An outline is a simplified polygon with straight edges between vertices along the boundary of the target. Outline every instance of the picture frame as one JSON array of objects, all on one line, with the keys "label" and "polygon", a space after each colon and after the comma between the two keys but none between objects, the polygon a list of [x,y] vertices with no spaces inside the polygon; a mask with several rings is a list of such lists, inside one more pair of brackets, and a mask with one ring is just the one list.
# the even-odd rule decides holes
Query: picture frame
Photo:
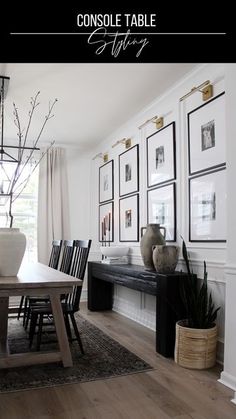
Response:
[{"label": "picture frame", "polygon": [[226,242],[226,216],[225,218],[226,210],[226,172],[225,167],[218,170],[196,176],[189,179],[189,242]]},{"label": "picture frame", "polygon": [[139,145],[137,144],[119,155],[119,195],[120,197],[140,191],[139,190]]},{"label": "picture frame", "polygon": [[100,167],[99,168],[99,203],[102,203],[107,202],[114,199],[114,162],[115,161],[111,160]]},{"label": "picture frame", "polygon": [[226,131],[225,124],[225,91],[207,102],[188,113],[187,117],[188,131],[188,149],[189,171],[189,175],[201,173],[207,170],[211,170],[226,165],[225,135]]},{"label": "picture frame", "polygon": [[147,216],[148,224],[153,223],[159,224],[166,228],[166,241],[171,242],[176,242],[176,187],[175,182],[167,185],[158,187],[147,191]]},{"label": "picture frame", "polygon": [[139,242],[139,195],[135,194],[130,196],[124,197],[119,200],[119,242]]},{"label": "picture frame", "polygon": [[114,205],[113,200],[112,202],[106,203],[99,206],[99,242],[108,243],[113,242],[114,240]]},{"label": "picture frame", "polygon": [[175,147],[175,122],[173,122],[164,127],[148,137],[146,141],[147,151],[147,187],[149,188],[154,186],[163,184],[170,181],[175,180],[176,176],[176,156]]}]

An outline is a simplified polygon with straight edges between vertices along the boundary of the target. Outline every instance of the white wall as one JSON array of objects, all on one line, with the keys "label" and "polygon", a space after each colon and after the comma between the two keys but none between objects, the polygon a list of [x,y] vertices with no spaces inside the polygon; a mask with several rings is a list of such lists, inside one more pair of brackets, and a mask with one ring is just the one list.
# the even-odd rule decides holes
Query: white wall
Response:
[{"label": "white wall", "polygon": [[227,94],[226,109],[227,150],[227,162],[228,166],[227,173],[227,199],[228,203],[227,216],[228,227],[227,238],[227,257],[225,270],[226,276],[226,310],[225,333],[225,343],[224,366],[224,370],[221,375],[221,382],[231,388],[235,391],[235,396],[232,401],[236,404],[236,312],[235,308],[236,288],[236,224],[235,220],[236,208],[235,181],[236,177],[236,167],[235,163],[236,159],[236,126],[235,121],[236,99],[236,64],[228,64],[226,67],[226,90]]},{"label": "white wall", "polygon": [[90,192],[89,194],[91,178],[90,177],[90,170],[91,160],[90,156],[86,153],[81,152],[79,149],[67,148],[66,153],[68,178],[69,212],[71,231],[71,239],[87,239],[89,236],[90,213],[89,215],[90,201]]}]

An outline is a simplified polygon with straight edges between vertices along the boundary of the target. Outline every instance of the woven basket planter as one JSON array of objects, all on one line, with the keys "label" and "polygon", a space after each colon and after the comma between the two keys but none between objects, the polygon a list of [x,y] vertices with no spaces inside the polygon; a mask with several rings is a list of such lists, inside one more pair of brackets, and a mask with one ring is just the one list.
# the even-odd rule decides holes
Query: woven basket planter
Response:
[{"label": "woven basket planter", "polygon": [[195,369],[205,369],[210,368],[214,366],[216,362],[216,355],[217,333],[217,325],[209,329],[196,329],[187,327],[187,320],[181,320],[176,323],[176,330],[175,353],[175,362],[179,365],[186,368]]}]

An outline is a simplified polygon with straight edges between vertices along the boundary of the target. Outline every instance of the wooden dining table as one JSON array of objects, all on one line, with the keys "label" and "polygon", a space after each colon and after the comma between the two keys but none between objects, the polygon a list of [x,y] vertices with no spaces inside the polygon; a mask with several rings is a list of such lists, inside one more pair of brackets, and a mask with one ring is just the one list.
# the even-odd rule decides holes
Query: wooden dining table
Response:
[{"label": "wooden dining table", "polygon": [[[63,314],[60,299],[61,294],[71,293],[73,286],[82,286],[82,280],[68,275],[40,263],[32,263],[30,264],[25,264],[21,267],[17,276],[11,277],[4,277],[0,276],[0,368],[6,368],[36,364],[41,364],[62,361],[64,367],[69,367],[73,365],[71,353],[65,326]],[[57,337],[59,345],[59,351],[47,352],[46,351],[10,354],[8,343],[8,323],[9,297],[14,296],[21,296],[24,295],[35,296],[44,295],[48,295],[50,299]],[[21,323],[19,321],[19,327],[22,327]]]}]

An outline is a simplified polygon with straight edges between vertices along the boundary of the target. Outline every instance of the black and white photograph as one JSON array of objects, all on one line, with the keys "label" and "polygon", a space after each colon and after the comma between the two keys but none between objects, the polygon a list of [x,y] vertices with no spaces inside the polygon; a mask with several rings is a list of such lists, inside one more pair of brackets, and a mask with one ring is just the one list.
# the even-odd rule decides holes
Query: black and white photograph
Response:
[{"label": "black and white photograph", "polygon": [[134,193],[139,191],[139,145],[137,144],[119,155],[119,197],[124,196],[129,194]]},{"label": "black and white photograph", "polygon": [[109,188],[109,183],[108,174],[104,174],[103,181],[103,190],[104,192],[108,190]]},{"label": "black and white photograph", "polygon": [[128,163],[125,166],[125,182],[130,182],[132,178],[132,165]]},{"label": "black and white photograph", "polygon": [[225,95],[224,92],[195,109],[189,112],[187,116],[188,128],[188,145],[189,167],[189,175],[197,174],[207,170],[217,168],[225,165],[226,160],[225,141],[226,132],[225,127]]},{"label": "black and white photograph", "polygon": [[159,167],[164,164],[164,146],[159,146],[156,150],[156,169],[158,170]]},{"label": "black and white photograph", "polygon": [[192,242],[196,241],[223,242],[226,240],[226,220],[224,215],[226,208],[226,170],[223,168],[207,174],[202,174],[189,179],[189,194],[190,200],[189,204],[190,208],[190,225],[189,238]]},{"label": "black and white photograph", "polygon": [[169,181],[174,180],[176,176],[175,135],[175,122],[173,122],[151,135],[147,138],[147,184],[148,188],[154,186],[165,183]]},{"label": "black and white photograph", "polygon": [[175,187],[175,183],[172,184],[155,188],[147,191],[147,203],[148,223],[154,223],[159,224],[166,228],[166,241],[171,242],[176,240],[176,206]]},{"label": "black and white photograph", "polygon": [[135,242],[139,241],[139,195],[135,194],[127,197],[121,198],[119,201],[119,242]]},{"label": "black and white photograph", "polygon": [[106,203],[99,206],[99,241],[104,243],[109,243],[114,241],[114,206],[113,202],[109,202],[111,203]]},{"label": "black and white photograph", "polygon": [[203,194],[201,203],[202,205],[202,221],[216,220],[216,195],[214,191],[213,193]]},{"label": "black and white photograph", "polygon": [[126,210],[125,213],[125,227],[128,228],[132,227],[132,210],[130,209],[128,210]]},{"label": "black and white photograph", "polygon": [[113,199],[114,197],[114,167],[113,160],[112,160],[99,167],[99,203],[101,203],[109,201]]},{"label": "black and white photograph", "polygon": [[202,145],[202,151],[206,150],[210,148],[215,147],[215,124],[214,120],[212,120],[201,126]]}]

